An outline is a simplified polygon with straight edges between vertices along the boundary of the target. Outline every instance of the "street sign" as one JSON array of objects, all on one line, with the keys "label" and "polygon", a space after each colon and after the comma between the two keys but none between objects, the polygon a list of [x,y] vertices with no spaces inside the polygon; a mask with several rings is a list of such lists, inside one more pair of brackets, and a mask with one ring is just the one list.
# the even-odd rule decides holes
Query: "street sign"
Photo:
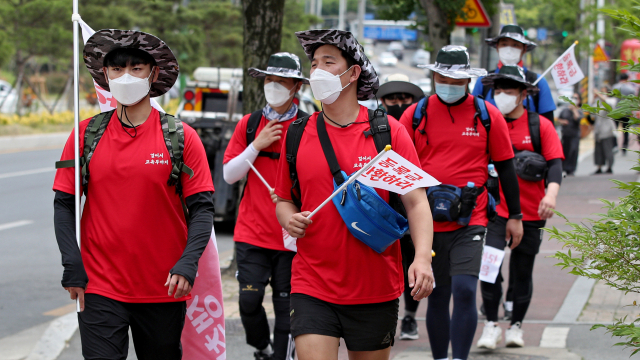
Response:
[{"label": "street sign", "polygon": [[537,31],[537,40],[539,41],[543,41],[547,40],[547,29],[545,28],[538,28]]},{"label": "street sign", "polygon": [[594,50],[593,59],[594,62],[604,62],[609,61],[609,58],[602,48],[599,44],[596,44],[596,46]]},{"label": "street sign", "polygon": [[391,41],[396,40],[401,41],[399,40],[417,41],[417,30],[401,28],[373,26],[364,26],[364,37],[366,38],[380,40]]},{"label": "street sign", "polygon": [[480,0],[466,0],[466,2],[462,10],[463,10],[466,15],[466,20],[460,17],[456,18],[456,25],[462,27],[491,27],[491,22],[489,17]]},{"label": "street sign", "polygon": [[517,23],[514,6],[513,4],[502,4],[501,2],[500,7],[500,25],[502,26],[512,24],[517,25]]}]

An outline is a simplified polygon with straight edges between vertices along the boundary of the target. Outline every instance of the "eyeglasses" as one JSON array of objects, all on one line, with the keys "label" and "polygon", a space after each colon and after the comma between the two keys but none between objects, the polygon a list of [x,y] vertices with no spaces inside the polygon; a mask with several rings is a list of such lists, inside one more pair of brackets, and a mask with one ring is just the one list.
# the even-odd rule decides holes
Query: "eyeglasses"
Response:
[{"label": "eyeglasses", "polygon": [[395,100],[404,101],[408,99],[412,99],[414,97],[410,94],[406,93],[393,93],[395,94],[391,94],[384,97],[385,100],[389,100],[393,101]]}]

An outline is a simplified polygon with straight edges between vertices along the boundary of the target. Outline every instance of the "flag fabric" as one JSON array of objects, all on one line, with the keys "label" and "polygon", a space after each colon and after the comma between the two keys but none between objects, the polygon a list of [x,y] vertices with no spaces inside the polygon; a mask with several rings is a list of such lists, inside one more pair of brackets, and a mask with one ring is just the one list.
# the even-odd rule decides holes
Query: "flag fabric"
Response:
[{"label": "flag fabric", "polygon": [[[117,104],[115,99],[110,92],[106,90],[101,87],[94,81],[94,87],[95,87],[98,100],[101,112],[109,111],[116,108]],[[83,40],[86,45],[87,40],[96,32],[92,28],[87,25],[83,20],[79,20],[79,24],[81,28]],[[165,112],[155,99],[150,99],[151,106],[163,113]]]},{"label": "flag fabric", "polygon": [[358,181],[370,187],[382,189],[402,195],[407,193],[416,188],[424,188],[438,185],[441,183],[420,168],[404,158],[393,150],[389,151],[358,177]]},{"label": "flag fabric", "polygon": [[223,296],[216,238],[214,229],[212,229],[210,241],[200,259],[195,283],[191,292],[192,299],[187,301],[187,308],[185,322],[181,340],[183,351],[183,359],[196,360],[226,360],[225,326],[223,304]]},{"label": "flag fabric", "polygon": [[585,77],[576,60],[574,51],[575,49],[575,43],[558,59],[552,68],[551,73],[557,88],[564,88],[576,84]]}]

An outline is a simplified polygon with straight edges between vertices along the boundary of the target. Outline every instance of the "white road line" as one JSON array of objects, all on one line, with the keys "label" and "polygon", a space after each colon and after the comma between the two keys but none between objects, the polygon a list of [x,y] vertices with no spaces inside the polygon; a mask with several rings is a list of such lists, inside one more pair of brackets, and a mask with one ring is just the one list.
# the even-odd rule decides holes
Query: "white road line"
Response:
[{"label": "white road line", "polygon": [[28,225],[33,223],[33,220],[19,220],[21,221],[9,222],[11,223],[0,224],[0,231],[1,231],[17,227]]},{"label": "white road line", "polygon": [[28,170],[9,173],[0,174],[0,179],[15,177],[42,173],[54,171],[57,169],[50,167],[45,167],[47,168],[43,168]]},{"label": "white road line", "polygon": [[541,338],[540,345],[541,348],[560,348],[558,349],[566,348],[566,340],[568,336],[570,329],[569,327],[553,327],[547,326],[544,330]]},{"label": "white road line", "polygon": [[555,316],[552,322],[559,323],[570,323],[576,321],[579,317],[582,311],[589,299],[594,285],[595,285],[596,280],[584,277],[578,277],[573,284],[564,300],[562,305]]}]

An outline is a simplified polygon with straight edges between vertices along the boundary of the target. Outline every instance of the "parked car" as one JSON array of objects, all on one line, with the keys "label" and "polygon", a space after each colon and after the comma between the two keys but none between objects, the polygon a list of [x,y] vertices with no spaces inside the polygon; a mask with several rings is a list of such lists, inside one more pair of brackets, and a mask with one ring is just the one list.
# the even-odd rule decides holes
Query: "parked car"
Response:
[{"label": "parked car", "polygon": [[381,66],[393,66],[395,67],[397,65],[398,59],[393,53],[389,52],[382,52],[379,57],[379,61]]},{"label": "parked car", "polygon": [[411,63],[412,66],[416,67],[419,65],[426,65],[430,64],[430,52],[423,50],[420,49],[415,52],[412,58]]},{"label": "parked car", "polygon": [[422,78],[412,82],[416,85],[427,95],[431,93],[432,89],[432,83],[431,78]]},{"label": "parked car", "polygon": [[393,54],[398,60],[402,60],[403,58],[403,54],[405,49],[401,42],[397,41],[392,41],[388,46],[387,51],[393,53]]}]

